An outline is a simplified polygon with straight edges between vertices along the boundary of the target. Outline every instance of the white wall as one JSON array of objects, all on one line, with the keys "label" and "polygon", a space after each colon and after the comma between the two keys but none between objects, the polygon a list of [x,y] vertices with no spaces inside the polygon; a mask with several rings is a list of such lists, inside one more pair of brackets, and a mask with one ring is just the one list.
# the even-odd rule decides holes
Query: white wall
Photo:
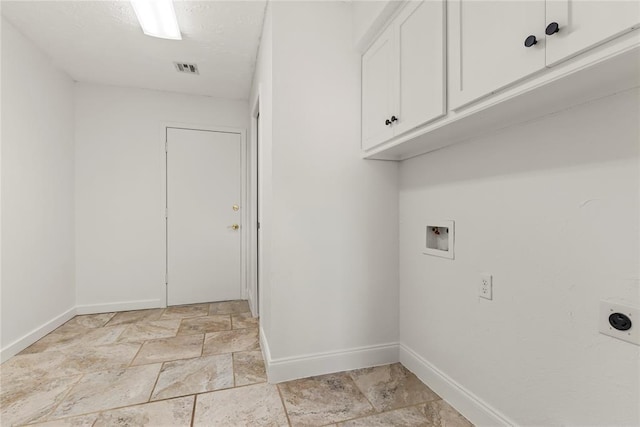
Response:
[{"label": "white wall", "polygon": [[[376,346],[397,342],[398,331],[398,295],[397,164],[389,162],[372,162],[361,160],[359,146],[360,84],[360,56],[353,47],[350,4],[331,2],[272,2],[272,146],[269,218],[265,229],[269,237],[270,259],[266,267],[270,286],[267,338],[273,364],[278,369],[271,381],[330,371],[365,365],[384,353],[385,357],[394,352]],[[324,359],[319,355],[326,352],[339,353]],[[351,351],[361,347],[367,348],[363,353]]]},{"label": "white wall", "polygon": [[[598,334],[599,300],[612,298],[638,305],[640,297],[639,202],[639,114],[640,94],[635,90],[609,97],[518,127],[406,161],[401,164],[400,203],[400,342],[517,425],[640,425],[639,407],[640,347]],[[456,227],[456,253],[453,261],[420,254],[428,219],[453,219]],[[477,283],[481,272],[493,273],[494,301],[477,298]]]},{"label": "white wall", "polygon": [[354,0],[351,2],[352,12],[352,33],[353,43],[361,52],[365,49],[388,22],[393,13],[403,4],[403,0]]},{"label": "white wall", "polygon": [[2,206],[2,270],[1,343],[3,360],[32,342],[59,324],[74,305],[74,127],[73,82],[68,76],[54,67],[49,59],[2,17],[2,168],[1,202]]},{"label": "white wall", "polygon": [[164,303],[165,233],[163,186],[164,155],[161,137],[161,122],[178,122],[243,128],[247,127],[248,110],[246,101],[226,101],[203,96],[183,95],[157,91],[113,87],[78,83],[76,87],[76,192],[77,304],[82,311],[100,311],[131,308],[156,307]]},{"label": "white wall", "polygon": [[[265,16],[256,65],[249,101],[250,110],[259,101],[260,125],[260,146],[258,147],[253,134],[249,135],[251,146],[252,165],[259,161],[260,177],[259,182],[254,184],[259,184],[260,206],[260,216],[259,220],[261,224],[259,249],[260,253],[260,263],[259,304],[260,326],[264,334],[270,331],[271,295],[271,287],[270,276],[267,272],[271,263],[271,235],[272,175],[272,147],[273,101],[272,50],[273,37],[272,28],[272,4],[270,1],[266,6]],[[253,276],[251,281],[256,281],[257,277]],[[255,201],[255,193],[250,195]],[[259,157],[255,154],[259,148]]]}]

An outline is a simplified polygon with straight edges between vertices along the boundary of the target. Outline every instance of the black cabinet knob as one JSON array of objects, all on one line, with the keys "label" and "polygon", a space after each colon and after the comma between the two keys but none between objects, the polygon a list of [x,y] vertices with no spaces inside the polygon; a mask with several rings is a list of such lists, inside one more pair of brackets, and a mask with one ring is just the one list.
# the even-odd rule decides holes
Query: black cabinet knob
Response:
[{"label": "black cabinet knob", "polygon": [[534,35],[530,35],[525,39],[524,44],[524,46],[528,48],[536,44],[537,44],[537,40],[535,36]]},{"label": "black cabinet knob", "polygon": [[391,119],[391,121],[392,123],[398,121],[398,118],[396,116],[392,116]]},{"label": "black cabinet knob", "polygon": [[557,22],[552,22],[547,26],[545,31],[546,35],[550,36],[558,32],[559,30],[559,26]]},{"label": "black cabinet knob", "polygon": [[392,122],[388,119],[385,120],[385,125],[387,125],[387,126],[391,124]]}]

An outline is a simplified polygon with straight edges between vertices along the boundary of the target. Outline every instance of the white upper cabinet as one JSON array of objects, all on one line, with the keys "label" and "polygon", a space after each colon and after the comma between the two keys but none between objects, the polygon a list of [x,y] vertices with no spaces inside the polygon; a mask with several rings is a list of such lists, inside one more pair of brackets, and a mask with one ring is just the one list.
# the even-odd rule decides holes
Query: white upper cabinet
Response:
[{"label": "white upper cabinet", "polygon": [[445,92],[446,88],[445,73],[444,27],[444,4],[442,0],[427,0],[409,2],[362,57],[362,148],[366,150],[376,146],[398,135],[446,114]]},{"label": "white upper cabinet", "polygon": [[640,1],[634,0],[624,0],[620,1],[608,0],[548,0],[546,6],[546,62],[549,66],[631,30],[640,23]]},{"label": "white upper cabinet", "polygon": [[427,0],[420,2],[412,2],[402,10],[395,22],[396,26],[399,72],[397,105],[393,112],[397,119],[392,126],[394,130],[394,135],[398,135],[422,124],[440,117],[446,114],[446,94],[444,26],[444,5],[442,1]]},{"label": "white upper cabinet", "polygon": [[393,131],[390,125],[390,120],[396,90],[394,85],[397,78],[396,73],[394,40],[392,28],[388,28],[362,57],[362,149],[367,149],[389,139],[393,136]]},{"label": "white upper cabinet", "polygon": [[544,0],[526,1],[502,1],[448,0],[448,54],[450,70],[449,75],[449,101],[451,109],[455,109],[525,77],[545,67],[545,35],[544,31],[545,5]]},{"label": "white upper cabinet", "polygon": [[640,0],[406,0],[390,13],[387,24],[383,21],[370,32],[380,34],[362,57],[362,148],[366,159],[402,160],[447,146],[483,133],[516,124],[637,86],[640,72]]}]

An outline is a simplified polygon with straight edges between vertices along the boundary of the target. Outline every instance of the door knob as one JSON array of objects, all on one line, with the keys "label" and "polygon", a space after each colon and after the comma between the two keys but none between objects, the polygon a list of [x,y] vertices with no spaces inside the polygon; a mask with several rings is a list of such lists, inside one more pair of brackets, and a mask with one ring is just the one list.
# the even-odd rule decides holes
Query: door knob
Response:
[{"label": "door knob", "polygon": [[387,126],[391,124],[391,121],[388,119],[385,120],[385,125],[387,125]]},{"label": "door knob", "polygon": [[235,203],[232,207],[233,211],[237,211],[239,210],[239,206],[236,204]]},{"label": "door knob", "polygon": [[234,224],[229,227],[233,230],[238,230],[240,227],[240,225],[236,224]]},{"label": "door knob", "polygon": [[525,39],[524,44],[524,46],[528,48],[536,44],[537,44],[537,40],[535,36],[534,35],[530,35]]},{"label": "door knob", "polygon": [[559,30],[559,26],[557,22],[552,22],[547,26],[545,31],[546,35],[550,36],[558,32]]},{"label": "door knob", "polygon": [[397,121],[399,120],[396,116],[392,116],[391,119],[391,121],[392,123]]}]

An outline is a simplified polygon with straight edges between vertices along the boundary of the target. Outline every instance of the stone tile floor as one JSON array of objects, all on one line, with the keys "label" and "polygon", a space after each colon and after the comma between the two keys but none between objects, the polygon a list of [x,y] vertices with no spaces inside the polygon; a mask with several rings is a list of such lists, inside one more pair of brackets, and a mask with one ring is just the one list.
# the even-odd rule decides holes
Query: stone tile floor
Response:
[{"label": "stone tile floor", "polygon": [[50,426],[305,426],[433,426],[464,427],[472,425],[400,364],[396,364],[307,378],[274,385],[268,384],[258,338],[258,319],[252,318],[245,300],[124,312],[77,316],[0,366],[0,422],[2,426],[25,425]]}]

